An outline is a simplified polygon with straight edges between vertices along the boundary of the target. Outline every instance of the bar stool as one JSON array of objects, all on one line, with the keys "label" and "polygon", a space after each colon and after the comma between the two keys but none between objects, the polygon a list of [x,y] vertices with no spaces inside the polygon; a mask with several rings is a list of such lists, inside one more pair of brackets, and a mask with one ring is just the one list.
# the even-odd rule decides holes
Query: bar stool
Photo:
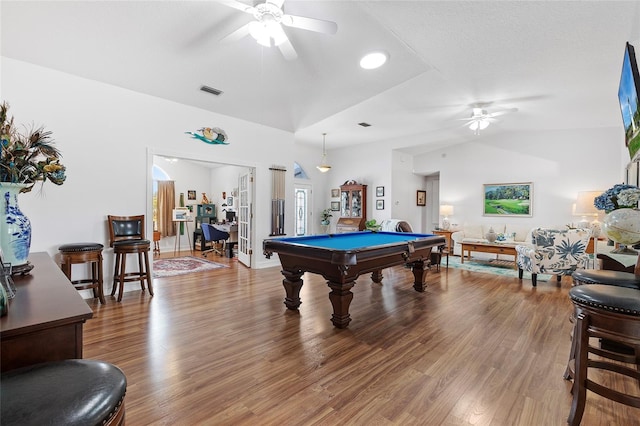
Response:
[{"label": "bar stool", "polygon": [[[113,296],[118,288],[118,294],[117,301],[121,301],[124,290],[124,283],[132,281],[140,281],[140,286],[144,293],[146,280],[150,296],[154,295],[150,273],[148,252],[149,253],[151,244],[149,240],[145,239],[145,220],[144,215],[128,216],[122,216],[108,215],[108,222],[110,237],[110,244],[114,251],[115,257],[115,263],[113,283],[111,295]],[[126,262],[127,254],[137,254],[138,258],[138,270],[134,272],[126,272]]]},{"label": "bar stool", "polygon": [[117,366],[101,361],[77,359],[43,363],[8,371],[2,374],[0,381],[0,416],[3,426],[56,425],[74,426],[87,425],[124,425],[125,412],[124,401],[127,383],[125,375]]},{"label": "bar stool", "polygon": [[153,234],[153,240],[154,246],[153,251],[154,257],[157,253],[158,257],[160,255],[160,251],[159,242],[161,238],[161,233],[158,231],[154,231]]},{"label": "bar stool", "polygon": [[[624,354],[589,345],[589,338],[602,338],[635,348],[637,354],[640,349],[640,290],[610,285],[592,284],[572,287],[568,293],[575,307],[576,317],[569,360],[565,374],[565,379],[573,377],[574,381],[572,388],[573,399],[568,423],[573,426],[580,424],[586,403],[586,391],[590,390],[608,399],[640,409],[640,397],[618,391],[596,382],[587,376],[594,369],[610,371],[636,380],[640,386],[640,360],[633,354]],[[635,364],[635,370],[619,363]],[[595,354],[601,358],[589,359],[589,353]],[[606,360],[618,361],[617,364]],[[571,366],[572,361],[576,366]]]},{"label": "bar stool", "polygon": [[[94,297],[98,298],[101,304],[105,304],[103,285],[103,276],[102,255],[103,245],[98,243],[72,243],[61,245],[58,249],[61,255],[61,269],[77,290],[92,289]],[[71,278],[72,264],[90,263],[91,269],[91,278],[87,279],[73,280]]]},{"label": "bar stool", "polygon": [[603,284],[631,288],[640,289],[640,257],[637,258],[634,272],[629,272],[610,270],[576,270],[572,275],[574,285],[595,284]]}]

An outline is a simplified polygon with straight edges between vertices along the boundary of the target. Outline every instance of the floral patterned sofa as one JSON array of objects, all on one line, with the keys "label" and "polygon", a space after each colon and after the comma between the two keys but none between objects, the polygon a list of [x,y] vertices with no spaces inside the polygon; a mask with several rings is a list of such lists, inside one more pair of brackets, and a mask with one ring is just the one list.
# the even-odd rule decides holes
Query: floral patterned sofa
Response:
[{"label": "floral patterned sofa", "polygon": [[542,228],[538,228],[531,231],[531,243],[515,245],[517,254],[516,260],[519,272],[519,278],[522,279],[524,270],[532,273],[532,286],[537,286],[537,274],[549,274],[556,275],[559,287],[562,275],[570,275],[577,269],[585,269],[590,259],[586,251],[591,235],[590,229],[568,229],[562,230]]}]

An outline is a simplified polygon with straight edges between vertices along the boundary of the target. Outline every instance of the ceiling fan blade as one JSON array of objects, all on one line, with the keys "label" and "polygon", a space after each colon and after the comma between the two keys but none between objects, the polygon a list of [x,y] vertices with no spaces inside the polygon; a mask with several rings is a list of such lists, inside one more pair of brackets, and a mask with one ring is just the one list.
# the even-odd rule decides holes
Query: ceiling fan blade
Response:
[{"label": "ceiling fan blade", "polygon": [[512,108],[504,110],[493,112],[486,115],[488,116],[486,117],[491,118],[499,116],[518,111],[518,108]]},{"label": "ceiling fan blade", "polygon": [[232,42],[237,41],[249,34],[249,24],[251,23],[247,23],[231,33],[221,39],[220,42],[223,43]]},{"label": "ceiling fan blade", "polygon": [[312,18],[284,14],[282,18],[281,23],[284,25],[291,27],[308,30],[321,33],[330,34],[335,34],[337,31],[337,25],[335,22]]},{"label": "ceiling fan blade", "polygon": [[293,46],[289,40],[287,37],[284,41],[277,46],[280,50],[284,57],[288,60],[294,60],[298,57],[296,52]]},{"label": "ceiling fan blade", "polygon": [[283,5],[284,1],[285,0],[266,0],[267,3],[270,3],[276,6],[281,9]]},{"label": "ceiling fan blade", "polygon": [[233,0],[217,0],[217,2],[229,7],[231,7],[244,12],[246,13],[253,14],[253,13],[255,9],[254,7],[246,4],[239,1]]}]

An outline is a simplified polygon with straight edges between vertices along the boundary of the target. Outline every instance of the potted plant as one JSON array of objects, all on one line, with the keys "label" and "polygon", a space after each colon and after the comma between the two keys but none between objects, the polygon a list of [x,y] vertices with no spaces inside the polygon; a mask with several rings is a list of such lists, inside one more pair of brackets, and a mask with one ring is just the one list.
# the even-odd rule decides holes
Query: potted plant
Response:
[{"label": "potted plant", "polygon": [[328,209],[324,209],[321,213],[321,225],[326,226],[328,226],[330,223],[330,218],[332,217],[331,210],[327,208]]},{"label": "potted plant", "polygon": [[375,218],[370,220],[367,220],[365,223],[365,228],[368,230],[375,232],[379,231],[381,228],[381,224],[378,224]]}]

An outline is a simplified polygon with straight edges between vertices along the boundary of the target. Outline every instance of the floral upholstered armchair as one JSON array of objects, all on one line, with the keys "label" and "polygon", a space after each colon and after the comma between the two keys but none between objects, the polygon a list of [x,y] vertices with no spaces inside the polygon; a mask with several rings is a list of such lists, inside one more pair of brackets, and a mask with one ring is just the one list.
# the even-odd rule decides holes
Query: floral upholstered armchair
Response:
[{"label": "floral upholstered armchair", "polygon": [[592,232],[588,229],[577,229],[559,230],[539,228],[533,230],[531,244],[516,245],[518,271],[520,280],[523,276],[523,270],[532,273],[532,286],[537,286],[537,274],[549,274],[557,276],[558,287],[563,275],[570,275],[577,269],[583,269],[588,265],[589,257],[586,251]]}]

